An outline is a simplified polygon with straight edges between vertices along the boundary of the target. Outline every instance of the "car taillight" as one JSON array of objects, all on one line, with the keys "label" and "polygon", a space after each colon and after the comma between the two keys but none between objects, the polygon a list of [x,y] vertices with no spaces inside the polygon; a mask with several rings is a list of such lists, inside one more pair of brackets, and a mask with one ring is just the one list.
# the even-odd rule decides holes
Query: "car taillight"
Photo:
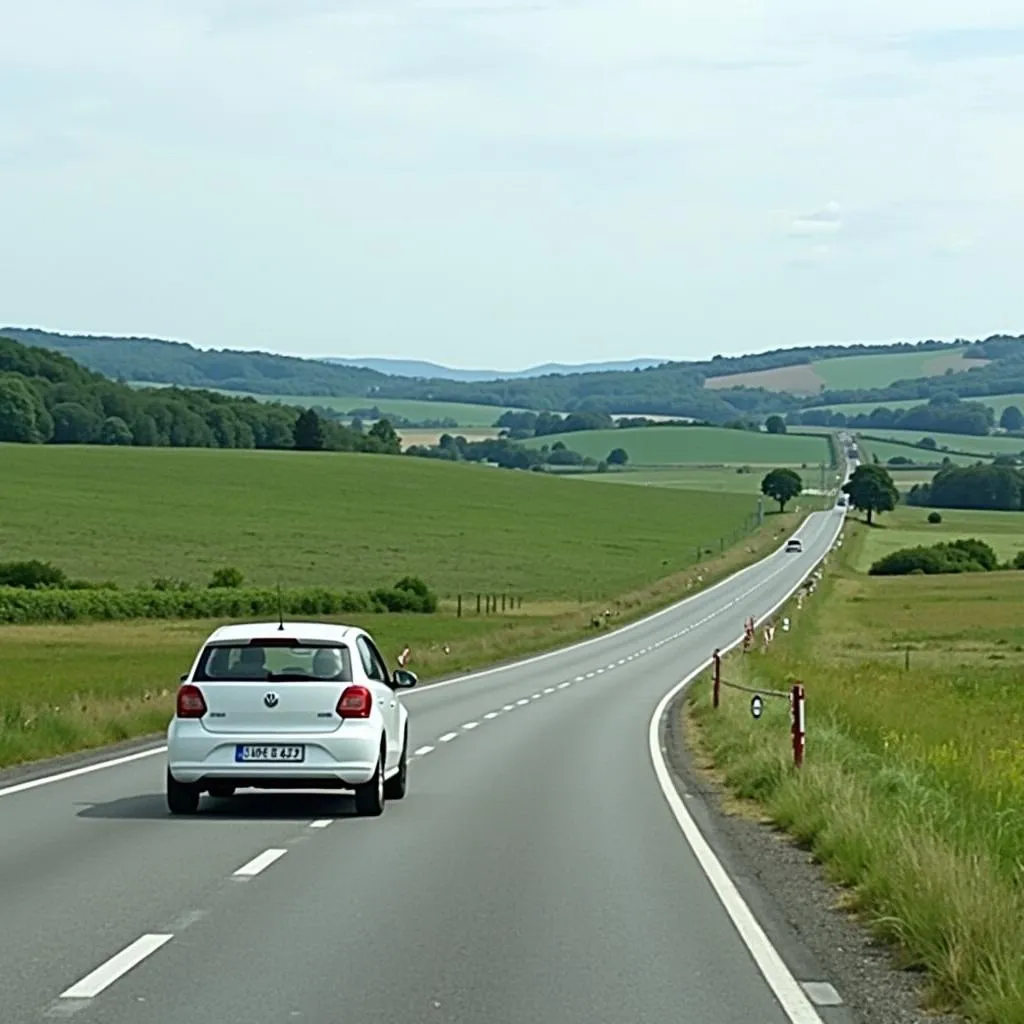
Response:
[{"label": "car taillight", "polygon": [[202,693],[196,685],[186,684],[178,689],[176,713],[178,718],[200,718],[207,713],[207,706]]},{"label": "car taillight", "polygon": [[336,713],[343,718],[369,718],[372,706],[372,694],[368,688],[358,685],[351,685],[346,688],[339,699],[336,708]]}]

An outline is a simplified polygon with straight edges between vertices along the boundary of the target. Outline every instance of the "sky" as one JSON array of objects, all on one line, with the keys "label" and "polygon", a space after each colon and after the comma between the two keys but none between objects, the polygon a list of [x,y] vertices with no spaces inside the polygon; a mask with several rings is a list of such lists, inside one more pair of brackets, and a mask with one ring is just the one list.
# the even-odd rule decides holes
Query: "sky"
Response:
[{"label": "sky", "polygon": [[0,7],[0,324],[83,333],[161,336],[218,348],[257,349],[309,356],[389,356],[509,370],[551,360],[570,362],[641,357],[692,359],[806,344],[968,337],[1024,332],[1024,289],[1019,285],[1024,226],[1024,11],[1019,0],[772,0],[217,0],[33,0]]}]

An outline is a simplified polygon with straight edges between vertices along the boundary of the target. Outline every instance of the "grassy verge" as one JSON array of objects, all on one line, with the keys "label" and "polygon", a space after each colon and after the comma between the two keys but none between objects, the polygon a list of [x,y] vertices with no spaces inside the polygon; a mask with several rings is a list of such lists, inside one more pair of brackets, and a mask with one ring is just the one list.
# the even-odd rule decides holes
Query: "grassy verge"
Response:
[{"label": "grassy verge", "polygon": [[754,805],[812,849],[834,879],[849,886],[849,907],[896,949],[900,964],[927,971],[934,1006],[962,1011],[983,1024],[1024,1024],[1024,818],[1019,811],[1024,801],[1024,620],[1020,614],[1021,572],[934,577],[871,578],[857,572],[870,530],[852,523],[839,557],[833,558],[823,583],[799,611],[790,603],[791,632],[778,631],[770,654],[735,655],[726,660],[725,679],[782,690],[799,678],[807,691],[808,743],[804,769],[792,769],[787,702],[770,700],[759,722],[750,717],[748,695],[725,689],[720,709],[712,710],[708,685],[693,689],[685,709],[689,734],[710,758],[732,794]]},{"label": "grassy verge", "polygon": [[[163,730],[168,720],[178,676],[186,670],[198,645],[221,620],[8,626],[0,629],[0,663],[4,668],[0,692],[0,767],[98,746]],[[766,517],[765,525],[741,544],[703,562],[703,583],[696,582],[696,569],[683,570],[598,605],[563,599],[531,602],[505,614],[456,616],[449,601],[438,614],[353,615],[344,617],[370,630],[391,659],[407,644],[412,648],[412,668],[426,681],[535,652],[596,634],[593,618],[610,610],[609,626],[622,625],[716,581],[764,556],[797,526],[811,508],[806,502],[801,511]]]}]

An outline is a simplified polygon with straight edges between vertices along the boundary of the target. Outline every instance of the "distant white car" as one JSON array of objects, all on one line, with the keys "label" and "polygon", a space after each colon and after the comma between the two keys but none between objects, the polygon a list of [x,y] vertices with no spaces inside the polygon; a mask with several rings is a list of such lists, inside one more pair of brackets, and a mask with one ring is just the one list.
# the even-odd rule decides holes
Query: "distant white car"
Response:
[{"label": "distant white car", "polygon": [[282,789],[308,788],[353,789],[358,815],[381,815],[386,799],[402,799],[407,787],[408,712],[399,698],[399,691],[416,685],[416,675],[401,668],[391,674],[371,635],[356,627],[321,623],[271,623],[229,625],[218,629],[207,638],[177,691],[176,711],[167,731],[166,799],[171,814],[196,814],[202,792],[226,799],[239,788]]},{"label": "distant white car", "polygon": [[784,549],[786,553],[795,552],[803,552],[803,545],[801,540],[796,538],[792,538],[787,541]]}]

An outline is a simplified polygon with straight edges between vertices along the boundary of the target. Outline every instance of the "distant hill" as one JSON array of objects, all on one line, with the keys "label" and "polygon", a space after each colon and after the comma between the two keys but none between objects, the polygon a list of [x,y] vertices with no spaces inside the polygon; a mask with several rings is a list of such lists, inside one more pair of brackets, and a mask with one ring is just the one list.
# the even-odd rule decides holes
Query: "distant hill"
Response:
[{"label": "distant hill", "polygon": [[381,373],[400,377],[444,380],[466,382],[480,382],[504,379],[525,379],[554,374],[563,375],[574,373],[607,372],[629,372],[635,369],[643,369],[664,364],[667,360],[641,359],[576,364],[548,363],[516,371],[503,371],[479,369],[459,369],[426,361],[368,357],[356,358],[326,357],[320,361],[332,364],[367,368]]},{"label": "distant hill", "polygon": [[[690,418],[721,424],[814,407],[894,401],[923,402],[936,395],[970,398],[1024,392],[1024,337],[994,336],[981,341],[937,341],[811,346],[689,362],[670,362],[627,370],[562,367],[566,372],[552,372],[557,363],[520,372],[540,375],[471,380],[399,375],[364,366],[256,352],[225,350],[203,351],[189,344],[149,338],[120,338],[57,334],[36,329],[0,328],[0,335],[61,352],[89,368],[122,381],[172,384],[269,396],[333,396],[357,399],[398,399],[545,411],[589,411]],[[422,367],[426,373],[453,372],[429,362],[375,360],[376,366],[394,364]],[[627,366],[651,360],[629,360]]]}]

